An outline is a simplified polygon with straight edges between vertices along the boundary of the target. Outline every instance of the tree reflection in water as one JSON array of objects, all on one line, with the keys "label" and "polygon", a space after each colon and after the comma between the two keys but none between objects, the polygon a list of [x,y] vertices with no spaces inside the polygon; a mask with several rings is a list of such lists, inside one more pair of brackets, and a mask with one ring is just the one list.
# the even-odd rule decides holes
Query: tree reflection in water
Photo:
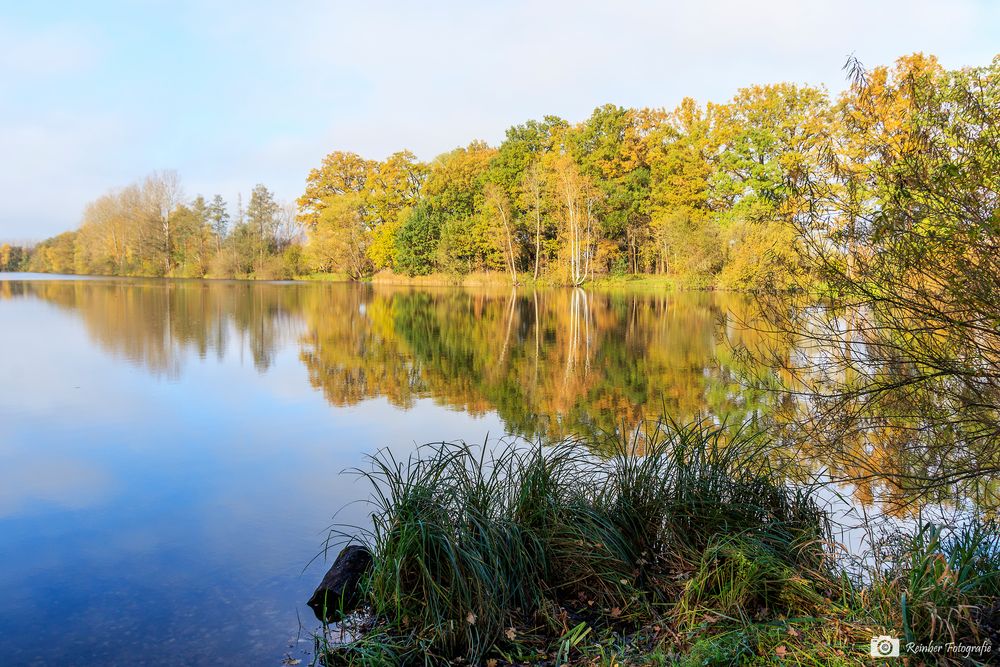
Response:
[{"label": "tree reflection in water", "polygon": [[[801,459],[804,479],[820,467],[837,480],[853,480],[857,499],[868,502],[900,491],[869,472],[908,465],[906,458],[892,453],[892,433],[875,434],[863,443],[842,437],[835,448],[831,439],[803,442],[782,429],[802,406],[801,385],[786,371],[800,355],[818,353],[761,325],[762,311],[754,300],[738,294],[699,292],[645,293],[607,293],[570,289],[439,289],[353,284],[272,284],[229,282],[115,280],[69,281],[0,281],[0,298],[36,298],[79,314],[97,345],[157,376],[177,377],[188,358],[246,354],[260,373],[267,372],[278,350],[296,345],[310,383],[335,407],[381,397],[402,410],[413,409],[421,397],[474,416],[496,411],[510,433],[549,442],[571,437],[599,440],[601,434],[635,429],[645,419],[664,413],[681,422],[705,417],[732,425],[774,430],[787,444],[788,456]],[[746,350],[768,350],[766,357]],[[872,438],[885,444],[872,449]]]}]

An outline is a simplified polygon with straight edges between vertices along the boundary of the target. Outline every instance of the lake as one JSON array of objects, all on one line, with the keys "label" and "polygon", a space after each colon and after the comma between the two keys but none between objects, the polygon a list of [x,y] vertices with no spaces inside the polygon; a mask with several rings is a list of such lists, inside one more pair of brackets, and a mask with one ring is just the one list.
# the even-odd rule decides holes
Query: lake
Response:
[{"label": "lake", "polygon": [[307,661],[317,623],[305,602],[329,565],[320,552],[336,511],[336,522],[363,525],[367,487],[342,470],[365,465],[365,454],[386,446],[404,455],[421,442],[462,439],[477,443],[509,433],[547,441],[613,430],[665,411],[682,421],[701,414],[738,422],[765,414],[774,396],[743,390],[744,361],[732,352],[733,343],[752,345],[760,334],[737,325],[753,308],[748,298],[716,293],[597,293],[568,289],[418,289],[373,285],[98,279],[0,274],[0,629],[2,664],[279,664],[286,656]]}]

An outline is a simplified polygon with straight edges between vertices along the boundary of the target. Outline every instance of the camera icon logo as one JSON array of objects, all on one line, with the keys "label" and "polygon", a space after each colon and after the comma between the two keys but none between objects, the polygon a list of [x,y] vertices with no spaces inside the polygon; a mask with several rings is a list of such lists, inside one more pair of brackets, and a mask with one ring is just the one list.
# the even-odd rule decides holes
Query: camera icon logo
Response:
[{"label": "camera icon logo", "polygon": [[871,639],[870,654],[873,657],[899,657],[900,651],[900,639],[888,636],[876,636]]}]

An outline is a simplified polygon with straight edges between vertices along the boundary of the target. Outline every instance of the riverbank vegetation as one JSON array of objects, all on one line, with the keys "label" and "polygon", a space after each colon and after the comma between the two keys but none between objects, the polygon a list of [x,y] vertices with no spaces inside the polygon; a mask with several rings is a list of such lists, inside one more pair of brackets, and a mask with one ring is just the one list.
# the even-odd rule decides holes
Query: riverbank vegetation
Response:
[{"label": "riverbank vegetation", "polygon": [[[687,98],[675,109],[629,109],[605,104],[579,124],[550,116],[511,127],[498,147],[475,141],[423,163],[405,149],[379,161],[346,152],[331,152],[308,176],[295,213],[277,205],[265,187],[258,186],[232,219],[221,198],[184,200],[176,175],[165,171],[94,201],[87,209],[81,228],[37,245],[26,265],[33,270],[77,273],[275,278],[335,272],[359,281],[381,271],[409,278],[435,273],[457,281],[470,272],[497,272],[508,282],[542,281],[570,285],[637,274],[655,274],[678,286],[784,291],[818,281],[813,254],[817,244],[833,243],[842,229],[821,216],[831,193],[869,207],[891,202],[892,189],[886,173],[837,168],[848,162],[858,167],[880,157],[869,131],[881,127],[905,155],[916,155],[920,146],[904,140],[917,125],[930,132],[977,127],[977,117],[927,107],[922,100],[965,94],[988,106],[996,98],[998,64],[948,72],[931,57],[915,55],[901,58],[893,68],[879,67],[834,99],[822,88],[787,83],[749,86],[724,103],[700,103]],[[984,203],[972,187],[966,204]],[[963,176],[942,172],[934,177],[963,180]],[[799,234],[809,219],[809,236]]]},{"label": "riverbank vegetation", "polygon": [[18,268],[36,272],[132,276],[164,276],[184,278],[219,277],[253,277],[261,279],[291,278],[305,270],[301,262],[301,232],[296,222],[294,207],[280,204],[265,186],[259,184],[253,188],[245,206],[238,200],[234,218],[220,194],[208,200],[201,196],[185,201],[178,173],[166,171],[152,173],[143,180],[105,194],[87,206],[79,230],[62,233],[29,249],[22,249]]},{"label": "riverbank vegetation", "polygon": [[[768,456],[771,444],[757,435],[698,422],[684,426],[660,421],[630,435],[545,449],[520,441],[486,451],[459,443],[425,446],[405,462],[381,451],[361,473],[372,487],[372,530],[362,531],[376,561],[363,586],[369,609],[347,623],[359,637],[346,645],[320,640],[320,650],[329,664],[691,664],[866,664],[872,637],[887,634],[920,644],[957,643],[975,647],[996,638],[1000,616],[1000,535],[993,524],[976,521],[949,529],[926,525],[880,537],[865,558],[852,557],[835,542],[830,517],[813,488],[788,483],[786,470]],[[926,662],[959,663],[964,657],[942,650]],[[986,664],[992,657],[971,653],[972,664]],[[594,458],[592,451],[610,452],[609,457]]]}]

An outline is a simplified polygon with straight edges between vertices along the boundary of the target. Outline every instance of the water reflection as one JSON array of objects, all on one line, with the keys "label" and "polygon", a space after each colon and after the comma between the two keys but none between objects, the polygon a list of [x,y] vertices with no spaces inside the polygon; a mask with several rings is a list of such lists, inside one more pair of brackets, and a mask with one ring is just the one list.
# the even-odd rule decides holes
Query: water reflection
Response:
[{"label": "water reflection", "polygon": [[180,373],[182,360],[190,352],[203,359],[210,354],[222,360],[229,349],[249,353],[257,370],[267,371],[276,348],[298,332],[301,310],[298,300],[302,287],[273,285],[257,286],[247,283],[220,283],[110,280],[72,281],[0,281],[0,299],[27,296],[38,298],[80,315],[94,341],[117,357],[141,365],[155,375],[176,376]]},{"label": "water reflection", "polygon": [[[188,358],[249,358],[257,372],[267,373],[278,350],[294,348],[311,384],[332,406],[343,408],[381,397],[400,410],[409,410],[422,398],[475,417],[497,414],[507,432],[547,441],[631,429],[643,419],[664,413],[684,422],[703,415],[735,425],[751,421],[769,429],[795,423],[794,412],[809,404],[801,397],[774,389],[795,383],[782,369],[804,366],[803,357],[831,352],[769,333],[756,301],[742,295],[700,292],[666,293],[595,293],[577,289],[420,289],[375,285],[101,280],[97,281],[0,281],[0,299],[35,298],[77,314],[100,348],[157,376],[178,379]],[[821,466],[836,478],[857,480],[853,493],[866,504],[899,491],[868,473],[874,469],[897,469],[908,464],[892,445],[892,432],[861,437],[840,437],[835,449],[829,441],[812,443],[789,438],[789,456],[803,461],[806,472]],[[741,354],[733,350],[767,350],[767,355]],[[770,383],[748,384],[748,378],[764,378]]]},{"label": "water reflection", "polygon": [[740,422],[766,409],[764,393],[747,392],[739,383],[741,361],[731,354],[732,343],[753,345],[760,333],[733,326],[733,318],[747,317],[752,302],[739,296],[701,293],[647,295],[595,294],[581,290],[511,291],[412,290],[407,288],[358,285],[293,285],[154,281],[31,282],[0,281],[0,298],[34,297],[80,314],[92,339],[106,351],[156,374],[177,378],[188,355],[223,357],[227,354],[249,354],[257,371],[266,372],[276,350],[294,339],[311,383],[336,407],[384,396],[396,407],[408,409],[422,396],[477,416],[495,410],[512,433],[549,439],[613,430],[664,408],[681,420],[703,413]]},{"label": "water reflection", "polygon": [[[321,560],[303,575],[302,568],[317,553],[332,513],[363,492],[336,473],[362,464],[364,454],[384,445],[404,450],[414,443],[512,433],[549,440],[626,428],[664,410],[680,421],[704,415],[731,423],[783,424],[800,405],[786,393],[770,390],[791,380],[779,369],[807,351],[791,342],[745,325],[760,315],[752,299],[714,293],[603,294],[574,290],[461,290],[342,284],[286,284],[121,280],[11,280],[0,275],[0,583],[0,654],[15,664],[68,662],[277,664],[297,632],[305,601],[325,567]],[[849,475],[852,463],[809,443],[787,453],[810,469]],[[859,499],[870,502],[888,491],[874,479],[850,487]],[[851,454],[884,465],[904,465],[888,448]],[[771,363],[764,367],[740,349],[768,349]],[[364,522],[361,506],[353,505],[339,521]],[[769,377],[772,385],[748,390],[747,377]]]},{"label": "water reflection", "polygon": [[[10,282],[0,278],[0,660],[5,664],[279,664],[285,652],[308,662],[310,624],[300,630],[298,620],[312,618],[305,602],[325,568],[322,558],[302,571],[320,549],[333,512],[358,498],[360,488],[336,473],[361,463],[364,452],[386,445],[500,432],[502,424],[492,416],[479,419],[417,399],[412,410],[402,411],[381,398],[335,409],[311,385],[299,355],[307,322],[291,288],[223,284],[207,286],[119,281]],[[357,503],[337,518],[357,524],[365,519]]]}]

